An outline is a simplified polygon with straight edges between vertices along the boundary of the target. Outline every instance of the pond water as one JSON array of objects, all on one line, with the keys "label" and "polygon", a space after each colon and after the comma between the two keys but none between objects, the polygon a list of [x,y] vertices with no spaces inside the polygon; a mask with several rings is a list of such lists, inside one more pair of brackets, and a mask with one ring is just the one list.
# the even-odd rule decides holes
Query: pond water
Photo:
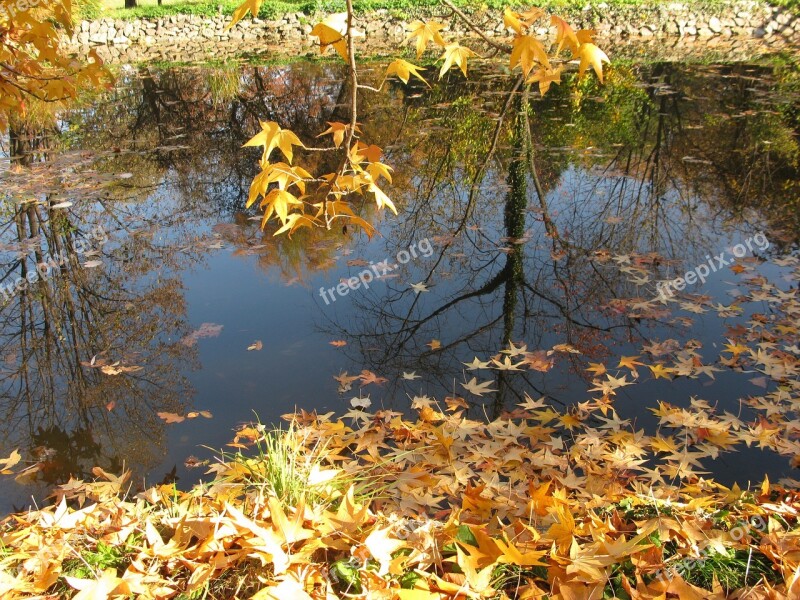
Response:
[{"label": "pond water", "polygon": [[[0,511],[23,508],[72,476],[87,479],[96,465],[109,472],[133,469],[135,487],[166,480],[187,487],[202,477],[202,463],[232,439],[236,427],[255,418],[271,424],[297,409],[342,414],[365,404],[407,412],[420,396],[464,398],[472,418],[499,418],[530,397],[563,409],[594,397],[591,363],[604,363],[611,374],[638,383],[614,389],[613,406],[638,429],[654,431],[659,400],[681,407],[700,400],[745,419],[754,414],[741,400],[773,392],[780,384],[754,370],[731,368],[720,361],[723,345],[743,338],[752,325],[773,309],[752,290],[773,286],[790,295],[797,291],[798,183],[798,78],[796,68],[779,61],[763,65],[617,64],[602,87],[592,79],[555,86],[545,98],[512,90],[513,80],[501,66],[476,69],[468,83],[458,76],[430,87],[390,85],[386,94],[364,94],[359,119],[364,139],[382,148],[395,180],[385,187],[400,211],[397,217],[359,205],[359,213],[378,229],[372,240],[354,226],[277,236],[259,229],[258,211],[244,209],[259,150],[240,146],[259,130],[258,120],[275,120],[310,144],[327,122],[347,120],[342,67],[324,62],[260,65],[122,69],[114,90],[56,115],[46,128],[18,124],[10,133],[0,260],[6,287],[44,262],[54,264],[23,289],[4,288],[0,316],[0,458],[19,448],[29,473],[0,483]],[[702,463],[719,481],[729,483],[797,476],[787,456],[743,446]],[[707,264],[705,279],[662,303],[656,284]],[[687,376],[661,377],[638,363],[690,366]],[[333,159],[321,152],[302,157],[317,170]],[[338,285],[362,273],[358,289]]]}]

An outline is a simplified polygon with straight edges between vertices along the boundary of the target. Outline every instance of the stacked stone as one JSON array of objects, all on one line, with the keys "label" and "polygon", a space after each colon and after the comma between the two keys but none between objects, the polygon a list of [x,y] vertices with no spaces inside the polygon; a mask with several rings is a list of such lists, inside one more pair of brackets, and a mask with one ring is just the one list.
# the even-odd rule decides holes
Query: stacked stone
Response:
[{"label": "stacked stone", "polygon": [[[80,23],[67,44],[83,54],[95,46],[104,58],[114,60],[138,60],[154,55],[167,60],[177,56],[208,55],[223,59],[268,46],[282,49],[285,53],[306,51],[315,41],[308,35],[317,19],[300,13],[289,13],[276,20],[244,19],[229,31],[230,17],[219,14],[213,17],[177,15],[155,19],[116,20],[108,18]],[[562,15],[575,27],[596,29],[601,39],[640,39],[687,38],[714,45],[723,40],[756,39],[775,47],[800,44],[800,19],[792,12],[771,6],[759,0],[733,0],[727,5],[699,9],[677,2],[665,5],[613,8],[604,3],[589,4],[580,9]],[[396,44],[405,38],[408,20],[386,10],[378,10],[358,17],[357,25],[376,50]],[[487,37],[500,37],[508,35],[499,12],[487,11],[472,16],[478,24],[487,24],[482,30]],[[453,34],[459,37],[472,34],[458,21],[453,21]],[[554,35],[553,27],[540,27],[534,32],[539,36]]]}]

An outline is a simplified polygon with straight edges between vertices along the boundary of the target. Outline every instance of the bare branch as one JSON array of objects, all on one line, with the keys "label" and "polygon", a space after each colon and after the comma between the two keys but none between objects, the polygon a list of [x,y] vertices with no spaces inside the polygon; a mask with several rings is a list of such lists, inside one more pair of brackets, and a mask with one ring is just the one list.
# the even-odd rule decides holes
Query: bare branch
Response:
[{"label": "bare branch", "polygon": [[458,8],[449,0],[442,0],[444,4],[450,8],[464,23],[488,44],[497,50],[509,53],[511,52],[511,48],[504,44],[496,42],[487,36]]}]

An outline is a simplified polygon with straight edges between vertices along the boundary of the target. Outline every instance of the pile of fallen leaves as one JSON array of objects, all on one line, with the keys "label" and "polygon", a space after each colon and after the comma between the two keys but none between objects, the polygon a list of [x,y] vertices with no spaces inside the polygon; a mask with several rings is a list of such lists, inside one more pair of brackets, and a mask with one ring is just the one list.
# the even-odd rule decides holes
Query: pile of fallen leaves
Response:
[{"label": "pile of fallen leaves", "polygon": [[[0,535],[0,595],[4,598],[201,598],[325,598],[354,597],[416,599],[439,598],[722,598],[737,590],[753,598],[788,598],[800,595],[800,493],[764,482],[758,490],[729,489],[701,478],[689,485],[646,485],[641,479],[613,477],[613,452],[609,449],[608,471],[577,474],[580,454],[552,441],[553,429],[542,425],[535,408],[521,407],[515,418],[486,423],[466,419],[457,403],[440,413],[433,403],[419,402],[416,421],[389,410],[366,415],[349,426],[342,420],[306,413],[294,416],[291,439],[299,442],[293,460],[311,467],[295,471],[304,478],[296,503],[279,498],[259,469],[264,456],[249,457],[243,449],[274,433],[255,425],[240,430],[234,443],[243,450],[210,466],[216,479],[185,493],[165,484],[125,498],[126,479],[96,470],[97,482],[72,481],[57,489],[55,506],[5,518]],[[620,432],[614,441],[597,442],[623,448],[631,433]]]}]

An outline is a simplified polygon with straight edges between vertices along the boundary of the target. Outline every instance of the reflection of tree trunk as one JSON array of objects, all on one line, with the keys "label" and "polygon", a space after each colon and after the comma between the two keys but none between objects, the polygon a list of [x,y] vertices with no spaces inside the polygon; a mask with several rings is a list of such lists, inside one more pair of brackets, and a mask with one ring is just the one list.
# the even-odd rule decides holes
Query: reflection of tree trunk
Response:
[{"label": "reflection of tree trunk", "polygon": [[[526,95],[515,98],[516,116],[512,141],[512,160],[508,170],[507,180],[508,190],[505,201],[504,212],[505,234],[511,249],[506,256],[506,262],[503,270],[505,285],[503,305],[503,326],[502,347],[509,347],[514,330],[516,311],[518,304],[520,285],[523,280],[523,245],[517,242],[524,236],[527,201],[527,187],[525,153],[526,128],[527,122],[522,115],[527,109],[527,102],[522,101]],[[499,371],[497,380],[498,388],[492,408],[491,419],[499,418],[508,388],[506,371]]]},{"label": "reflection of tree trunk", "polygon": [[[30,449],[31,458],[40,461],[40,481],[59,484],[71,475],[82,477],[100,460],[105,469],[119,467],[118,451],[136,463],[153,464],[150,450],[160,441],[163,431],[154,424],[150,410],[175,410],[180,403],[182,380],[171,381],[175,364],[160,361],[165,349],[156,342],[149,357],[149,374],[111,377],[85,365],[88,360],[109,351],[116,358],[128,358],[121,347],[135,355],[135,347],[150,348],[153,335],[148,317],[141,318],[142,327],[131,327],[121,306],[129,299],[108,297],[117,286],[113,280],[91,280],[82,265],[77,243],[78,229],[66,211],[49,209],[54,199],[46,195],[41,203],[27,202],[17,206],[11,223],[15,235],[12,241],[26,252],[8,273],[15,280],[39,272],[1,308],[0,356],[14,358],[15,368],[0,373],[0,409],[4,425],[0,438]],[[124,448],[136,436],[146,441],[147,457],[137,458]],[[18,148],[27,140],[15,133]],[[141,306],[165,306],[144,301]],[[120,421],[127,435],[120,436]],[[44,447],[47,457],[36,454]],[[164,298],[170,306],[181,306]]]},{"label": "reflection of tree trunk", "polygon": [[137,7],[137,3],[136,0],[125,0],[125,4],[124,5],[126,9],[135,8]]},{"label": "reflection of tree trunk", "polygon": [[10,157],[12,164],[23,166],[28,166],[35,162],[37,152],[46,153],[48,149],[49,131],[26,124],[12,118],[10,121],[8,130]]}]

